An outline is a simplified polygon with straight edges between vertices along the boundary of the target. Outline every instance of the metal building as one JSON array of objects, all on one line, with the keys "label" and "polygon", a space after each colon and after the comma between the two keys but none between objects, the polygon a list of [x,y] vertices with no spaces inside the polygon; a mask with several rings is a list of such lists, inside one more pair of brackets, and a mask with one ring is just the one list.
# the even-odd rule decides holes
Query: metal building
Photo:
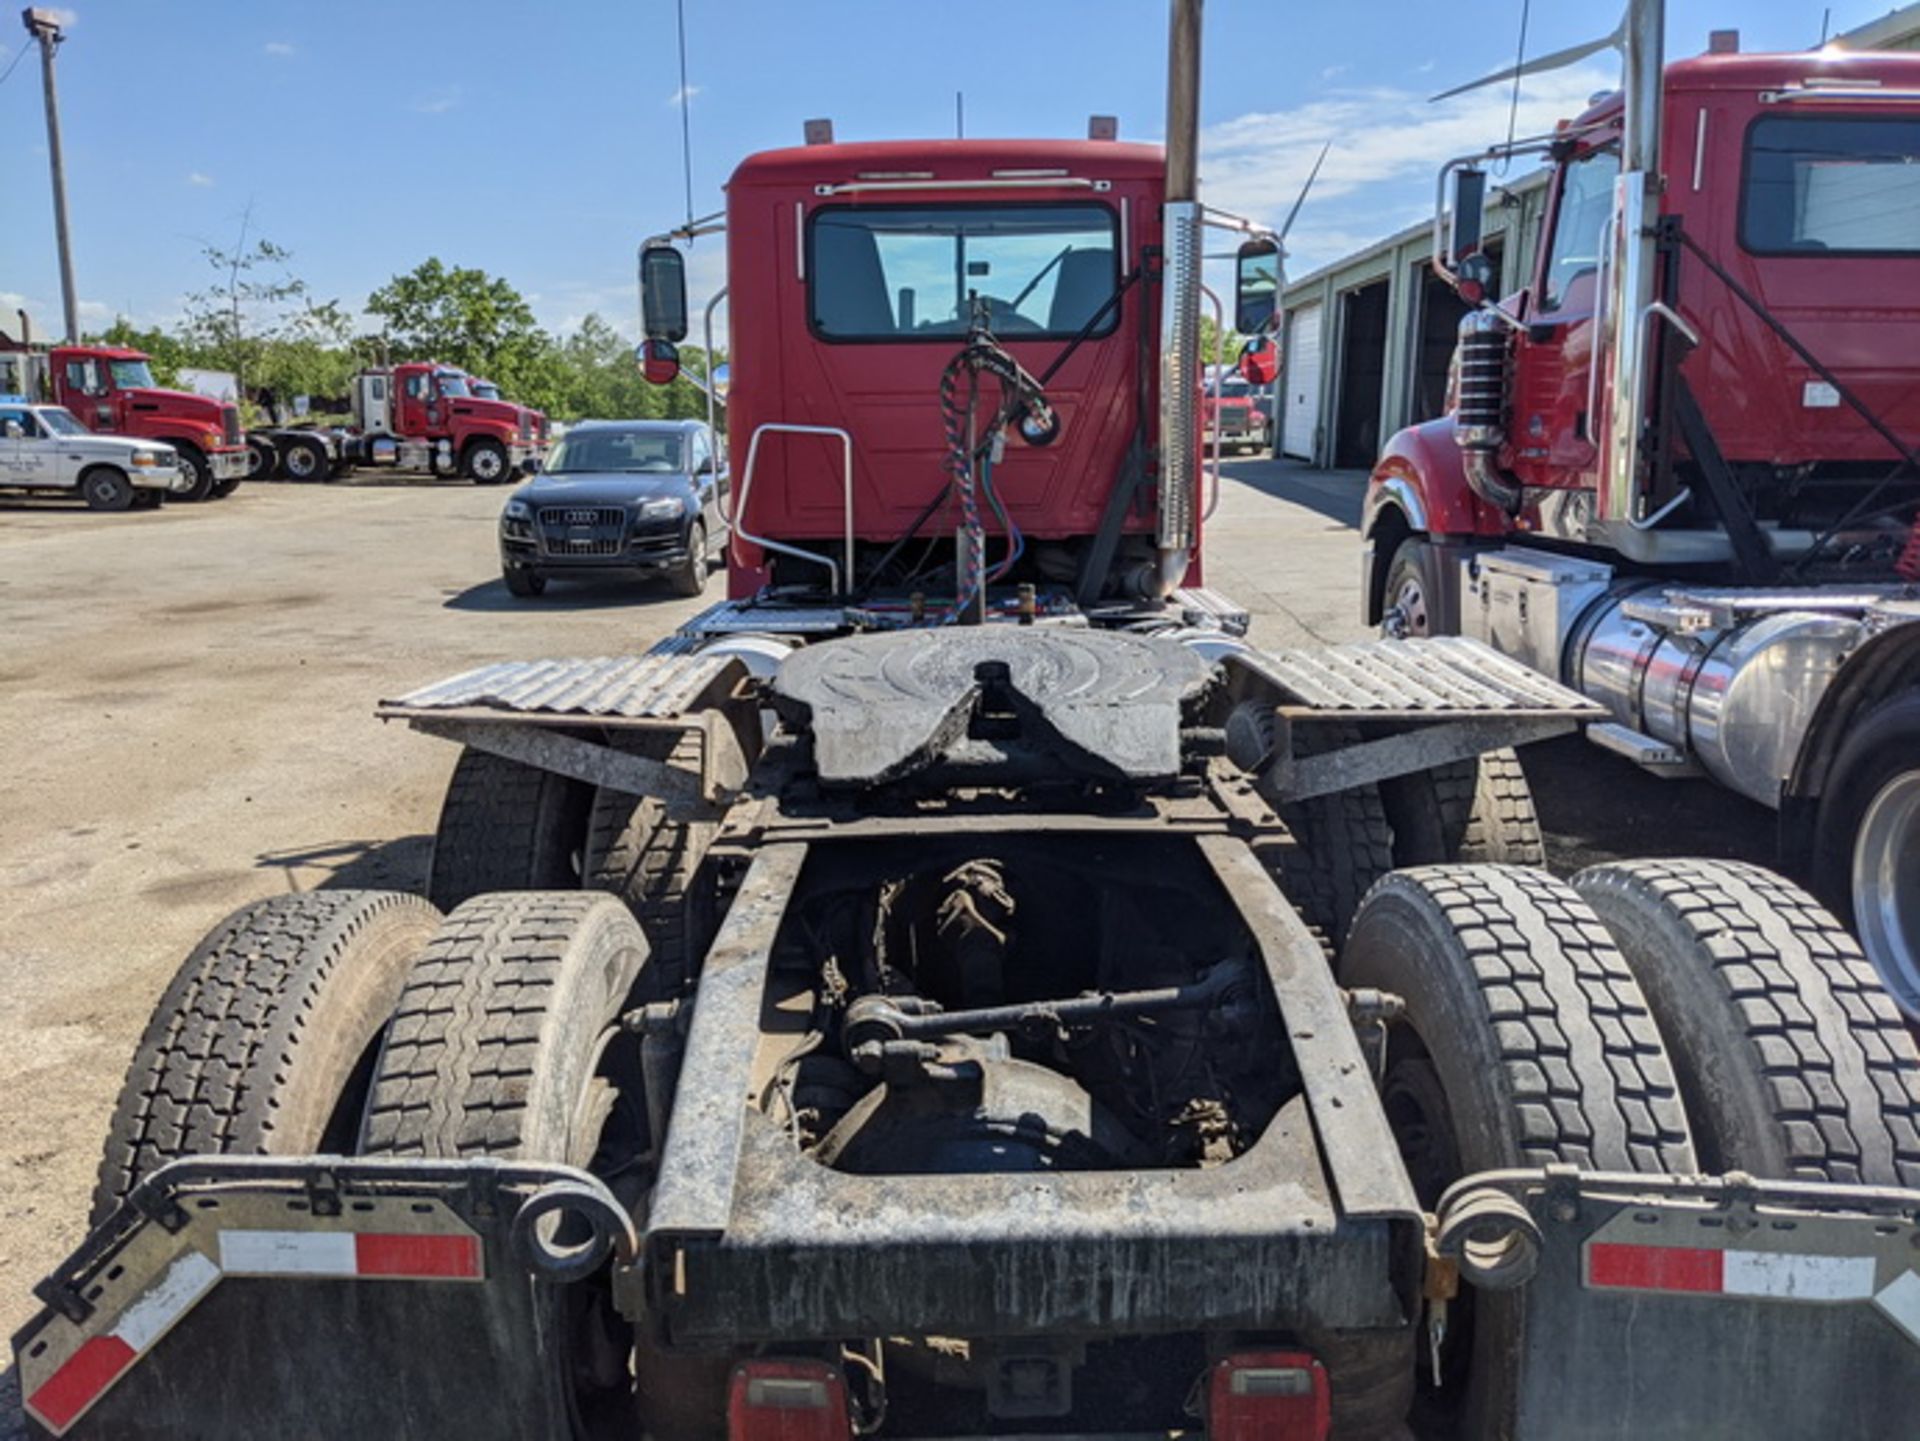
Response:
[{"label": "metal building", "polygon": [[[1384,438],[1403,426],[1439,415],[1443,410],[1449,363],[1464,304],[1432,273],[1433,223],[1425,221],[1288,285],[1283,294],[1284,321],[1278,452],[1320,466],[1370,468]],[[1549,174],[1544,168],[1489,185],[1485,247],[1500,268],[1496,294],[1514,289],[1530,271]]]},{"label": "metal building", "polygon": [[[1322,467],[1370,469],[1385,438],[1407,425],[1442,414],[1455,333],[1465,306],[1430,270],[1434,229],[1429,219],[1289,284],[1283,292],[1284,329],[1277,423],[1277,452]],[[1494,294],[1511,293],[1531,274],[1550,173],[1543,169],[1506,179],[1494,175],[1486,213],[1487,248],[1500,266]],[[1853,49],[1920,49],[1920,4],[1911,4],[1830,42]]]}]

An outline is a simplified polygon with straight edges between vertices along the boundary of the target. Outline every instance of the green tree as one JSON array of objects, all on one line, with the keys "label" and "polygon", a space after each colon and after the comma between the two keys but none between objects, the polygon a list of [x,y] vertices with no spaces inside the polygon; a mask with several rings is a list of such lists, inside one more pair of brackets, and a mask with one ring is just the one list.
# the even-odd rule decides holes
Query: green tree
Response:
[{"label": "green tree", "polygon": [[382,320],[396,359],[438,360],[508,384],[505,372],[531,358],[536,335],[544,339],[524,298],[509,282],[478,269],[448,266],[433,256],[405,275],[398,275],[370,295],[365,310]]}]

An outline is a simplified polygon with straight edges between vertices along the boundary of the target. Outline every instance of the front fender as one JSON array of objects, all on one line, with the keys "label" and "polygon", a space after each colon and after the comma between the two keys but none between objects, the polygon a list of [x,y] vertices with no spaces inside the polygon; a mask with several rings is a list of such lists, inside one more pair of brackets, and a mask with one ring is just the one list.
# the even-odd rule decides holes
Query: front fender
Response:
[{"label": "front fender", "polygon": [[1454,420],[1449,416],[1405,428],[1390,437],[1370,476],[1361,522],[1362,535],[1372,538],[1385,510],[1396,510],[1411,531],[1433,535],[1500,535],[1506,531],[1505,516],[1475,496],[1465,477],[1460,451],[1454,439]]}]

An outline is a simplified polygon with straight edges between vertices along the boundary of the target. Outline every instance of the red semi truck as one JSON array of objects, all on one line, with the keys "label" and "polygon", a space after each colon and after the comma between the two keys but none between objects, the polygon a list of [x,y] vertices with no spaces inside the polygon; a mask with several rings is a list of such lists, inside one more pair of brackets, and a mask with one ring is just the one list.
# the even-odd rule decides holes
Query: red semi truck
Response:
[{"label": "red semi truck", "polygon": [[0,332],[0,393],[17,393],[41,402],[62,405],[93,432],[156,440],[171,446],[194,475],[192,487],[173,498],[199,500],[227,495],[249,474],[248,452],[237,406],[194,394],[155,386],[148,355],[129,348],[98,345],[60,345],[47,348],[11,340]]},{"label": "red semi truck", "polygon": [[[1392,436],[1373,471],[1364,510],[1366,618],[1398,636],[1455,633],[1478,638],[1602,702],[1611,714],[1588,737],[1658,775],[1704,775],[1778,812],[1780,859],[1853,924],[1891,992],[1911,1016],[1920,1016],[1920,536],[1920,56],[1885,53],[1711,54],[1662,66],[1656,5],[1635,4],[1625,87],[1544,138],[1454,162],[1451,243],[1436,222],[1438,269],[1471,303],[1456,350],[1457,396],[1450,414]],[[1493,269],[1478,247],[1484,160],[1543,152],[1554,171],[1535,267],[1503,301],[1487,293]]]},{"label": "red semi truck", "polygon": [[[161,999],[114,1112],[88,1239],[36,1289],[44,1306],[14,1340],[33,1435],[764,1441],[1153,1435],[1222,1441],[1904,1435],[1920,1397],[1920,1055],[1856,949],[1796,888],[1758,869],[1703,862],[1595,867],[1568,884],[1537,867],[1477,863],[1524,828],[1511,803],[1449,825],[1479,754],[1600,713],[1561,686],[1454,637],[1258,650],[1224,605],[1198,599],[1201,224],[1197,179],[1199,0],[1175,0],[1166,151],[1104,140],[819,144],[749,157],[727,186],[734,517],[731,595],[644,655],[493,663],[384,704],[380,714],[461,744],[435,838],[426,897],[341,889],[263,899],[214,926]],[[669,379],[688,320],[684,255],[665,239],[642,249],[647,368]],[[622,546],[627,515],[584,504],[557,518],[581,547]],[[1378,786],[1424,798],[1417,828],[1388,836]],[[1401,847],[1434,864],[1382,876]]]},{"label": "red semi truck", "polygon": [[[548,426],[544,414],[513,403],[476,394],[470,377],[458,368],[431,362],[405,362],[361,371],[353,378],[351,396],[353,428],[345,430],[302,427],[253,431],[254,444],[273,451],[272,473],[297,481],[318,481],[346,474],[356,466],[388,466],[448,477],[462,475],[481,485],[506,483],[527,460],[544,454]],[[263,449],[258,469],[269,470]]]}]

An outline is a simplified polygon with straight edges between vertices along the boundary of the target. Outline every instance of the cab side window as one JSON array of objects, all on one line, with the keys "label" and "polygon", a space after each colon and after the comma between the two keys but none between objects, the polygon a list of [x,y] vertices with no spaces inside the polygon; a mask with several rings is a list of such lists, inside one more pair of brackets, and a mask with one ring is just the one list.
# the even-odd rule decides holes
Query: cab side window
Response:
[{"label": "cab side window", "polygon": [[73,360],[65,363],[66,383],[71,388],[85,395],[99,395],[107,392],[98,363],[92,360]]},{"label": "cab side window", "polygon": [[692,470],[697,477],[707,467],[712,455],[705,431],[699,431],[694,434],[692,446]]},{"label": "cab side window", "polygon": [[409,398],[416,400],[423,400],[428,398],[429,386],[427,377],[419,374],[409,375],[405,383],[405,391]]},{"label": "cab side window", "polygon": [[40,434],[37,421],[29,411],[15,408],[0,408],[0,436],[8,439],[29,438],[38,438]]},{"label": "cab side window", "polygon": [[1597,150],[1570,162],[1564,170],[1553,236],[1545,267],[1541,309],[1550,312],[1572,308],[1588,311],[1594,309],[1602,243],[1612,209],[1614,186],[1620,171],[1617,153]]}]

